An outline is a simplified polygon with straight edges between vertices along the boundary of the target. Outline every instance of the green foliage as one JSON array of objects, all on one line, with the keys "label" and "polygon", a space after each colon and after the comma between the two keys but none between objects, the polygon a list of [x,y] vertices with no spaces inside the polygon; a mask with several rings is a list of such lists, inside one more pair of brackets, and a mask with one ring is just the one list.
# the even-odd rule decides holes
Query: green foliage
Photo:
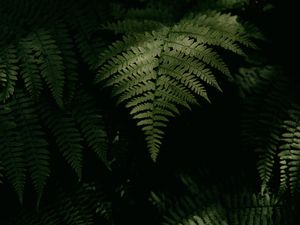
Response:
[{"label": "green foliage", "polygon": [[41,196],[46,182],[46,180],[50,173],[49,166],[49,153],[47,147],[47,142],[45,138],[45,134],[41,126],[33,103],[30,98],[29,98],[21,92],[14,94],[13,100],[9,102],[6,106],[1,108],[1,115],[7,117],[7,121],[3,121],[3,127],[1,130],[2,141],[1,152],[2,160],[8,178],[18,194],[20,202],[22,199],[25,182],[26,170],[28,169],[34,186],[38,195],[39,200]]},{"label": "green foliage", "polygon": [[92,184],[82,184],[82,185],[74,187],[67,191],[60,188],[62,187],[57,187],[57,198],[51,201],[51,203],[44,207],[40,208],[38,212],[31,212],[27,210],[22,210],[15,219],[14,219],[8,224],[19,225],[23,224],[34,225],[42,225],[46,224],[49,225],[60,224],[62,223],[68,225],[90,225],[95,224],[95,222],[98,217],[104,219],[102,220],[106,222],[112,224],[109,217],[106,216],[106,214],[111,214],[111,206],[105,194],[102,189]]},{"label": "green foliage", "polygon": [[55,138],[58,148],[61,152],[66,161],[67,161],[77,174],[79,179],[81,179],[82,173],[82,154],[83,148],[82,144],[83,139],[78,129],[75,124],[75,122],[69,112],[64,112],[51,106],[47,104],[43,104],[41,108],[41,115],[45,121],[46,125],[50,128],[51,133]]},{"label": "green foliage", "polygon": [[17,58],[15,48],[12,46],[10,46],[5,49],[2,50],[0,54],[0,80],[1,88],[0,101],[4,101],[11,96],[14,92],[15,87],[17,78],[17,74],[18,66],[16,65],[17,61]]},{"label": "green foliage", "polygon": [[257,194],[244,184],[235,182],[228,180],[224,180],[215,181],[198,173],[195,178],[182,173],[181,179],[187,190],[184,195],[176,198],[167,194],[157,194],[152,192],[150,198],[154,205],[158,207],[164,219],[162,224],[169,225],[177,224],[196,225],[208,225],[212,224],[217,225],[229,225],[233,224],[240,225],[258,225],[281,224],[285,220],[284,224],[293,224],[296,222],[292,219],[290,220],[286,218],[294,218],[293,206],[287,207],[284,202],[281,202],[279,197],[273,194]]},{"label": "green foliage", "polygon": [[[244,148],[248,150],[253,150],[257,152],[259,159],[257,165],[258,170],[261,180],[261,189],[262,193],[273,189],[277,190],[281,193],[287,192],[293,195],[299,193],[298,174],[298,157],[298,139],[297,126],[299,106],[294,95],[290,90],[293,90],[294,86],[298,85],[298,81],[290,82],[291,78],[289,79],[283,75],[282,70],[273,66],[260,66],[253,68],[244,68],[239,70],[239,75],[236,75],[235,80],[240,86],[240,92],[245,100],[245,111],[242,123],[243,127],[243,140]],[[275,181],[279,186],[272,185]]]},{"label": "green foliage", "polygon": [[[148,173],[145,179],[151,183],[149,190],[139,186],[149,162],[142,155],[141,146],[147,147],[153,161],[157,160],[170,121],[198,104],[202,106],[211,101],[230,85],[234,85],[238,90],[243,107],[243,114],[241,124],[243,150],[256,153],[258,175],[261,181],[260,190],[238,182],[239,178],[216,181],[207,176],[180,176],[180,184],[184,186],[184,195],[176,198],[169,193],[163,194],[152,193],[151,199],[163,218],[161,224],[283,225],[294,225],[298,223],[295,214],[299,207],[296,203],[299,199],[300,131],[299,119],[300,113],[298,94],[299,80],[295,74],[287,74],[281,67],[251,61],[249,52],[254,50],[263,38],[255,26],[243,21],[245,15],[256,7],[252,1],[240,0],[196,1],[191,0],[133,1],[96,1],[22,0],[0,1],[0,195],[4,198],[10,198],[9,187],[16,193],[21,206],[14,204],[3,211],[5,216],[0,218],[1,224],[50,225],[59,224],[74,225],[117,224],[116,219],[123,209],[133,207],[135,203],[135,196],[152,190],[152,181]],[[139,143],[139,134],[119,109],[129,110],[129,116],[143,132],[145,142]],[[198,143],[203,153],[216,150],[204,148],[200,137]],[[211,131],[200,127],[197,138]],[[213,142],[223,142],[214,132]],[[66,169],[65,165],[76,173],[75,179]],[[202,110],[198,118],[209,118]],[[131,195],[130,187],[141,188]],[[182,129],[180,139],[185,135]],[[174,146],[164,148],[173,150]],[[232,75],[230,71],[239,71]],[[93,185],[90,180],[97,181]]]},{"label": "green foliage", "polygon": [[299,153],[299,112],[299,105],[294,105],[291,110],[288,111],[289,117],[288,119],[284,121],[282,127],[283,127],[283,131],[281,135],[281,144],[279,147],[279,151],[278,155],[280,163],[280,172],[281,174],[280,179],[280,183],[281,191],[283,191],[287,188],[290,188],[291,193],[294,194],[299,193],[300,189],[299,184],[299,160],[300,162]]},{"label": "green foliage", "polygon": [[[273,173],[272,173],[280,141],[280,138],[282,121],[286,113],[284,109],[288,108],[289,102],[288,96],[284,95],[283,93],[288,87],[285,79],[272,67],[267,67],[265,68],[259,68],[251,69],[252,73],[259,73],[251,79],[254,80],[256,76],[256,83],[244,82],[242,84],[242,89],[251,89],[255,90],[254,95],[250,95],[246,100],[246,112],[243,121],[243,128],[244,144],[247,148],[258,152],[259,158],[257,165],[262,183],[262,193],[267,187],[267,185],[272,177]],[[246,76],[247,72],[241,75]],[[245,72],[248,70],[246,70],[241,72]]]},{"label": "green foliage", "polygon": [[[253,43],[248,39],[252,36],[246,33],[244,27],[238,22],[236,17],[229,14],[223,14],[210,12],[206,14],[192,15],[185,18],[173,26],[164,25],[153,21],[143,22],[139,20],[126,20],[108,26],[117,32],[127,32],[122,41],[117,41],[101,54],[101,61],[97,82],[104,82],[104,86],[112,86],[112,95],[118,97],[118,103],[126,103],[126,107],[130,109],[130,113],[134,119],[138,120],[137,125],[142,127],[152,159],[156,160],[161,145],[164,132],[161,128],[165,128],[170,118],[179,114],[179,107],[190,109],[192,104],[197,104],[199,96],[210,102],[205,86],[210,86],[221,90],[216,78],[214,68],[229,77],[229,70],[221,57],[214,48],[219,47],[233,52],[237,54],[244,55],[240,45],[254,47]],[[149,32],[139,33],[149,28]]]}]

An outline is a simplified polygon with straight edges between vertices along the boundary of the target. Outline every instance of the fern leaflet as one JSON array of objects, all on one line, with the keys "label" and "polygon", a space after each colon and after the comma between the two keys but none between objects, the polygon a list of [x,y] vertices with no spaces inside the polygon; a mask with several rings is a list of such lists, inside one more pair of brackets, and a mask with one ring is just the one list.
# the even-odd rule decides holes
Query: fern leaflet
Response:
[{"label": "fern leaflet", "polygon": [[298,105],[294,105],[292,110],[289,111],[289,119],[284,121],[283,128],[284,130],[281,136],[282,143],[279,148],[279,152],[278,154],[280,162],[280,170],[281,174],[280,179],[281,186],[281,191],[284,191],[288,186],[290,189],[290,191],[293,195],[300,192],[300,184],[299,180],[300,172],[300,150],[299,152],[300,146],[300,128],[299,123],[300,113],[300,109]]},{"label": "fern leaflet", "polygon": [[92,98],[84,93],[79,92],[76,97],[76,102],[72,108],[72,116],[79,126],[83,137],[91,150],[95,152],[103,163],[108,167],[107,151],[108,149],[107,136],[104,125],[104,122],[101,114],[95,110],[96,106]]},{"label": "fern leaflet", "polygon": [[25,84],[29,91],[35,95],[33,96],[38,96],[42,89],[41,83],[42,83],[41,79],[39,75],[44,78],[51,92],[53,97],[59,106],[63,106],[62,93],[63,95],[64,77],[64,69],[63,60],[61,56],[61,52],[58,47],[55,41],[48,30],[37,30],[29,35],[20,42],[20,50],[23,62],[23,67],[25,70],[23,73]]},{"label": "fern leaflet", "polygon": [[40,108],[40,114],[47,126],[50,130],[52,134],[55,138],[58,148],[62,155],[70,166],[71,166],[78,176],[79,180],[81,180],[82,174],[82,157],[83,159],[82,152],[83,148],[82,143],[83,139],[70,113],[62,111],[44,102]]},{"label": "fern leaflet", "polygon": [[26,163],[38,196],[37,204],[39,204],[40,199],[42,195],[44,187],[45,187],[47,178],[50,174],[49,163],[49,152],[47,148],[48,144],[45,138],[45,134],[41,127],[40,122],[36,113],[33,103],[30,98],[26,97],[23,93],[20,92],[16,94],[15,93],[13,101],[10,103],[10,107],[12,108],[17,126],[18,132],[21,139],[24,151]]},{"label": "fern leaflet", "polygon": [[0,101],[4,101],[12,95],[13,95],[17,78],[18,71],[16,50],[15,50],[14,46],[8,46],[7,48],[1,51],[0,52]]},{"label": "fern leaflet", "polygon": [[26,163],[24,155],[24,151],[22,147],[22,141],[19,134],[16,130],[17,125],[12,115],[12,111],[10,107],[1,105],[0,108],[0,131],[1,133],[0,138],[1,142],[0,149],[0,155],[2,164],[4,169],[5,175],[8,179],[8,180],[14,188],[18,196],[20,202],[23,203],[23,194],[26,178]]}]

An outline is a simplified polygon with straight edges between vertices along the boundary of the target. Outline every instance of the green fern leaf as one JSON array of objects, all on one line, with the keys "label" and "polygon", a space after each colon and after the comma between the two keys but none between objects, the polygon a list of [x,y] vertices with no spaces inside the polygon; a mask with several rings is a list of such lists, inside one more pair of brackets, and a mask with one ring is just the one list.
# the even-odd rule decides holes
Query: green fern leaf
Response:
[{"label": "green fern leaf", "polygon": [[45,134],[41,126],[33,103],[30,98],[26,97],[23,93],[19,92],[14,95],[14,99],[10,102],[10,106],[13,112],[17,126],[17,129],[19,133],[24,151],[26,163],[35,189],[37,193],[38,197],[37,205],[38,205],[42,195],[44,187],[45,187],[47,178],[50,174],[49,163],[49,152],[47,148],[48,144],[45,138]]},{"label": "green fern leaf", "polygon": [[259,158],[257,164],[258,171],[261,179],[262,184],[261,189],[262,193],[266,192],[270,182],[274,178],[273,173],[280,144],[282,131],[282,122],[286,117],[286,113],[284,109],[289,108],[290,101],[289,97],[285,94],[289,86],[285,77],[282,76],[279,69],[271,66],[264,66],[262,67],[256,67],[249,69],[244,69],[240,70],[241,73],[235,77],[236,82],[239,84],[242,96],[245,98],[245,111],[242,123],[243,134],[242,134],[244,149],[257,151]]},{"label": "green fern leaf", "polygon": [[19,41],[17,49],[18,50],[18,54],[20,61],[20,72],[27,90],[31,95],[34,99],[38,99],[43,88],[43,85],[42,80],[40,76],[39,64],[37,60],[34,56],[34,51],[31,46],[31,41],[30,37],[26,37]]},{"label": "green fern leaf", "polygon": [[119,33],[126,34],[143,33],[147,31],[157,30],[162,28],[170,23],[174,19],[171,12],[169,8],[165,7],[159,5],[154,7],[153,6],[144,8],[138,8],[128,9],[127,12],[119,12],[123,9],[117,9],[117,15],[113,15],[114,17],[120,19],[116,22],[103,24],[102,28],[113,31],[117,34]]},{"label": "green fern leaf", "polygon": [[[39,77],[37,77],[37,68],[40,72],[40,75],[44,78],[50,90],[53,97],[59,106],[63,106],[62,93],[63,95],[64,77],[64,69],[63,60],[61,56],[61,52],[58,47],[54,39],[51,35],[49,31],[45,30],[37,30],[25,38],[21,42],[21,53],[24,62],[23,66],[25,70],[23,74],[26,86],[28,87],[30,92],[33,92],[35,96],[38,96],[41,90],[41,81]],[[30,63],[27,67],[26,63]]]},{"label": "green fern leaf", "polygon": [[300,172],[300,129],[299,123],[300,113],[300,108],[298,105],[294,105],[292,110],[289,111],[289,120],[284,121],[283,128],[284,130],[281,137],[282,144],[280,145],[278,154],[280,162],[280,170],[281,174],[280,178],[281,188],[281,192],[288,188],[290,188],[290,191],[293,195],[300,192],[300,184],[299,180]]},{"label": "green fern leaf", "polygon": [[169,22],[174,20],[171,10],[173,9],[171,8],[165,7],[161,7],[161,5],[159,3],[156,5],[152,3],[150,3],[150,6],[145,8],[135,8],[127,9],[129,10],[125,13],[124,18],[134,19],[138,21],[138,20],[142,20],[144,19],[154,21],[159,21],[165,23]]},{"label": "green fern leaf", "polygon": [[[234,16],[212,13],[207,15],[188,17],[172,27],[164,27],[151,33],[135,34],[124,36],[123,41],[118,41],[110,46],[101,56],[99,75],[96,82],[103,82],[105,86],[112,87],[112,94],[118,98],[118,103],[125,103],[134,119],[138,119],[138,124],[145,133],[147,145],[152,159],[156,160],[163,136],[162,128],[165,127],[169,118],[175,116],[174,113],[178,113],[178,107],[184,107],[190,109],[192,104],[197,104],[197,95],[209,101],[206,90],[206,86],[212,86],[221,91],[213,72],[214,68],[229,76],[229,70],[221,58],[212,46],[217,46],[231,50],[238,54],[243,54],[240,45],[253,46],[249,40],[242,25],[237,22]],[[126,27],[126,21],[117,26],[119,30],[122,24]]]},{"label": "green fern leaf", "polygon": [[95,33],[99,30],[99,19],[96,15],[91,15],[90,11],[84,15],[80,13],[75,13],[74,17],[77,19],[71,18],[72,23],[77,31],[77,32],[74,37],[76,45],[85,63],[93,70],[95,69],[98,63],[99,57],[98,57],[100,52],[104,45],[104,43],[99,37],[95,38],[93,37]]},{"label": "green fern leaf", "polygon": [[54,26],[51,30],[51,33],[56,42],[57,45],[61,53],[62,58],[64,67],[65,81],[64,91],[64,95],[65,101],[71,101],[71,100],[74,96],[77,84],[79,77],[77,65],[78,64],[75,53],[74,48],[75,50],[75,46],[71,37],[68,31],[67,27],[64,23],[59,21]]},{"label": "green fern leaf", "polygon": [[109,30],[113,30],[116,34],[120,33],[122,34],[127,33],[125,34],[139,33],[143,33],[147,31],[158,30],[164,27],[164,26],[161,22],[150,20],[139,20],[141,21],[134,19],[124,19],[124,20],[116,22],[117,23],[108,23],[104,25],[103,24],[103,29]]},{"label": "green fern leaf", "polygon": [[107,140],[107,136],[106,132],[104,128],[104,122],[101,114],[97,113],[96,109],[96,105],[90,97],[83,93],[79,93],[76,97],[76,103],[72,109],[72,113],[73,117],[78,124],[83,137],[91,150],[94,151],[106,166],[109,167],[108,162],[107,155],[108,145]]},{"label": "green fern leaf", "polygon": [[24,151],[22,145],[22,141],[19,134],[16,130],[17,125],[12,114],[12,110],[7,106],[0,105],[0,133],[1,131],[0,139],[1,143],[0,148],[0,156],[2,164],[4,169],[5,175],[8,179],[8,180],[14,188],[18,196],[20,203],[24,202],[23,201],[23,194],[26,178],[26,163],[24,159],[25,157]]},{"label": "green fern leaf", "polygon": [[42,102],[40,109],[40,114],[47,126],[50,130],[56,141],[58,148],[62,155],[78,176],[79,180],[81,180],[82,174],[82,150],[83,148],[82,143],[83,139],[70,113],[61,111],[62,110],[57,109],[49,104]]},{"label": "green fern leaf", "polygon": [[16,51],[14,46],[9,46],[5,49],[0,51],[0,101],[4,101],[12,95],[13,95],[17,78],[18,71]]},{"label": "green fern leaf", "polygon": [[[102,213],[111,213],[108,205],[103,204],[107,202],[106,195],[101,189],[92,184],[80,184],[80,186],[73,187],[67,191],[63,191],[60,186],[56,186],[55,189],[56,194],[54,199],[53,199],[46,205],[41,206],[40,211],[33,210],[29,210],[21,209],[21,212],[16,216],[14,216],[13,220],[8,224],[20,225],[24,224],[29,225],[55,225],[59,224],[74,225],[90,225],[95,224],[95,220],[98,208],[98,207],[102,207]],[[108,222],[107,224],[112,224],[111,220],[103,215],[102,214],[101,219]],[[97,213],[101,215],[101,212]]]},{"label": "green fern leaf", "polygon": [[[256,194],[244,185],[238,184],[232,181],[228,182],[228,178],[217,182],[212,179],[210,173],[204,177],[192,177],[182,174],[180,177],[187,189],[186,194],[180,197],[176,196],[164,195],[157,195],[152,193],[151,201],[160,208],[163,218],[163,224],[168,225],[182,224],[191,225],[229,225],[233,224],[238,225],[248,225],[265,224],[263,225],[276,224],[280,221],[284,221],[281,217],[288,215],[285,211],[286,207],[277,195],[273,194]],[[275,218],[276,214],[279,217]],[[294,224],[292,222],[288,224]]]}]

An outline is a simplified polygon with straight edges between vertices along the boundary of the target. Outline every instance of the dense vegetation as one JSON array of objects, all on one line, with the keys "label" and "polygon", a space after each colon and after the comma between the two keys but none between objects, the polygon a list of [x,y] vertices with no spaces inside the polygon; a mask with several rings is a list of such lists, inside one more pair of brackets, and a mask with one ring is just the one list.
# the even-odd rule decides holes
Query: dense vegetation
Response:
[{"label": "dense vegetation", "polygon": [[295,68],[296,63],[289,52],[297,42],[287,34],[292,33],[284,25],[293,25],[290,14],[283,5],[266,1],[226,0],[211,1],[179,0],[145,1],[139,0],[116,1],[0,0],[0,192],[1,200],[0,223],[4,225],[60,225],[124,224],[249,225],[300,225],[297,213],[299,209],[300,175],[300,128],[299,79]]}]

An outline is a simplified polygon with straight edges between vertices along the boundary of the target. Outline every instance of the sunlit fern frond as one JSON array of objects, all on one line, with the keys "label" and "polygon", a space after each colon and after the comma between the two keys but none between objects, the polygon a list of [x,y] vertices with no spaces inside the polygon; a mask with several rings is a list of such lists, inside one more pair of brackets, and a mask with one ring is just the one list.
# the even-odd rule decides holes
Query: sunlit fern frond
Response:
[{"label": "sunlit fern frond", "polygon": [[152,159],[156,160],[164,133],[162,129],[166,126],[170,118],[179,113],[178,107],[184,107],[190,109],[192,105],[197,104],[199,96],[208,101],[206,87],[211,86],[220,90],[215,74],[215,69],[228,76],[229,71],[222,58],[215,49],[215,47],[226,49],[238,54],[244,55],[241,46],[253,46],[241,24],[237,22],[237,17],[228,14],[210,13],[190,16],[172,26],[150,32],[129,35],[125,35],[122,41],[118,41],[113,44],[100,56],[101,60],[97,82],[103,82],[103,85],[112,87],[112,94],[118,97],[118,103],[125,103],[133,118],[139,121],[137,125],[142,127]]}]

